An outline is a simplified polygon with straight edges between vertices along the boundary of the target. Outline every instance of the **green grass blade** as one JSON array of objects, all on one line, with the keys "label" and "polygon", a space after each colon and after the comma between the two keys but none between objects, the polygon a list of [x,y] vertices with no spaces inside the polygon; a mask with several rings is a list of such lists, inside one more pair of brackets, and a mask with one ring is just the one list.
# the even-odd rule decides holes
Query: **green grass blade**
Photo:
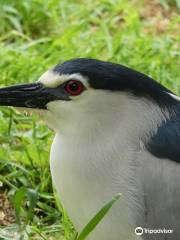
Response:
[{"label": "green grass blade", "polygon": [[76,240],[82,240],[86,239],[86,237],[90,234],[103,218],[111,208],[115,202],[119,199],[120,195],[119,193],[117,196],[113,197],[111,201],[109,202],[101,209],[100,210],[90,221],[84,228],[79,235]]},{"label": "green grass blade", "polygon": [[29,202],[29,206],[27,218],[28,221],[31,221],[33,218],[34,209],[36,205],[38,197],[38,193],[36,188],[36,190],[30,189],[27,190],[27,195]]},{"label": "green grass blade", "polygon": [[27,189],[24,187],[22,187],[16,191],[14,198],[14,203],[16,215],[18,224],[20,224],[20,215],[21,209],[25,196],[27,192]]}]

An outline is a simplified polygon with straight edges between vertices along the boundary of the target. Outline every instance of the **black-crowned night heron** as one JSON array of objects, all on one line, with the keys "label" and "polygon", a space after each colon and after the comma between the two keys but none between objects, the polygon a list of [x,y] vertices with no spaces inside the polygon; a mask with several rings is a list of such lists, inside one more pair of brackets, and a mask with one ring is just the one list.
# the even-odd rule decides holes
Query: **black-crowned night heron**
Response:
[{"label": "black-crowned night heron", "polygon": [[[58,193],[69,215],[77,230],[79,230],[96,214],[98,210],[114,196],[121,192],[122,197],[112,208],[88,239],[99,240],[169,239],[180,240],[180,99],[167,89],[147,76],[121,65],[90,59],[75,59],[63,63],[44,73],[36,83],[8,87],[0,90],[0,105],[4,105],[37,109],[43,118],[56,134],[52,146],[50,159],[52,177]],[[144,234],[135,233],[135,227],[147,228]],[[154,230],[161,229],[161,233],[147,233],[148,229]]]}]

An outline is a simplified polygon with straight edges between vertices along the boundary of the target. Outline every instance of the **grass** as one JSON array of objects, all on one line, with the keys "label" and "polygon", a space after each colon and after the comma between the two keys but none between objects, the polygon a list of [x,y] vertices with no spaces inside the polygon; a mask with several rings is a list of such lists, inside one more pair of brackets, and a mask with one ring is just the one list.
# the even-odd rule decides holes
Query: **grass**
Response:
[{"label": "grass", "polygon": [[[112,61],[132,67],[153,77],[176,93],[180,95],[180,83],[179,79],[180,73],[180,29],[179,0],[171,1],[159,0],[160,5],[155,1],[103,0],[99,1],[95,0],[82,1],[48,0],[29,0],[25,1],[1,0],[0,5],[0,82],[1,86],[34,81],[47,69],[55,64],[71,58],[80,57],[89,57]],[[65,212],[60,203],[56,203],[53,192],[49,168],[49,152],[53,134],[36,116],[26,116],[13,109],[1,108],[0,115],[0,183],[1,187],[0,192],[6,193],[14,207],[16,222],[8,226],[0,226],[0,239],[10,239],[14,238],[21,239],[70,239],[74,232],[73,228]]]}]

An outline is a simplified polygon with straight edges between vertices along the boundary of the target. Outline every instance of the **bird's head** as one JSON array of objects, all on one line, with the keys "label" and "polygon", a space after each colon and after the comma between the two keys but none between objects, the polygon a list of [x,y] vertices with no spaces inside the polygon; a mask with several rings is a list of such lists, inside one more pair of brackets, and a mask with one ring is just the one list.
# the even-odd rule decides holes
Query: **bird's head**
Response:
[{"label": "bird's head", "polygon": [[145,75],[123,66],[107,62],[100,61],[93,59],[87,59],[81,58],[67,61],[54,67],[43,74],[36,83],[12,86],[0,89],[0,105],[20,107],[34,109],[38,109],[44,119],[55,131],[67,129],[71,133],[73,129],[77,130],[83,128],[85,132],[88,128],[95,131],[102,125],[107,125],[116,126],[116,122],[118,122],[126,116],[128,111],[134,111],[137,116],[139,114],[132,104],[132,101],[137,102],[137,108],[143,104],[145,98],[149,102],[153,102],[163,107],[165,102],[164,92],[169,92],[165,88]]}]

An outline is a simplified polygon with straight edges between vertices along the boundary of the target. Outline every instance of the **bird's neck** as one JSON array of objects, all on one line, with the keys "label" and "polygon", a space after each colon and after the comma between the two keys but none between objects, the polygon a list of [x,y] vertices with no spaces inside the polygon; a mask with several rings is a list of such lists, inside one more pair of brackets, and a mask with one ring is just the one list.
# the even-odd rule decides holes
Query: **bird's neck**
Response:
[{"label": "bird's neck", "polygon": [[[121,227],[120,232],[124,232],[124,239],[127,239],[126,234],[132,226],[135,227],[131,209],[133,208],[136,213],[137,207],[134,201],[133,190],[136,186],[136,178],[133,164],[141,146],[140,138],[147,138],[151,131],[155,130],[162,120],[162,114],[159,108],[152,103],[129,98],[126,104],[122,105],[120,100],[120,105],[118,109],[114,107],[108,108],[107,113],[105,108],[100,110],[99,115],[94,116],[95,119],[92,125],[90,120],[87,126],[87,121],[76,125],[76,120],[67,131],[66,127],[64,132],[58,130],[51,151],[51,170],[54,182],[63,202],[66,207],[71,218],[77,229],[81,229],[86,222],[110,199],[118,193],[122,194],[121,200],[119,206],[111,216],[118,214],[118,227]],[[117,222],[112,220],[112,226]],[[80,216],[75,212],[81,212]]]},{"label": "bird's neck", "polygon": [[110,141],[110,139],[115,142],[131,141],[137,143],[137,139],[143,140],[147,140],[154,133],[164,120],[168,119],[168,112],[162,112],[159,106],[151,101],[145,98],[136,98],[128,94],[122,94],[124,95],[114,93],[115,96],[112,98],[107,98],[106,102],[102,103],[98,106],[98,103],[92,107],[90,106],[88,110],[90,112],[89,116],[86,112],[78,112],[74,114],[72,118],[68,121],[64,120],[63,123],[59,122],[59,128],[56,128],[56,133],[62,135],[62,137],[70,139],[78,139],[88,145],[93,145],[100,141],[103,144]]}]

